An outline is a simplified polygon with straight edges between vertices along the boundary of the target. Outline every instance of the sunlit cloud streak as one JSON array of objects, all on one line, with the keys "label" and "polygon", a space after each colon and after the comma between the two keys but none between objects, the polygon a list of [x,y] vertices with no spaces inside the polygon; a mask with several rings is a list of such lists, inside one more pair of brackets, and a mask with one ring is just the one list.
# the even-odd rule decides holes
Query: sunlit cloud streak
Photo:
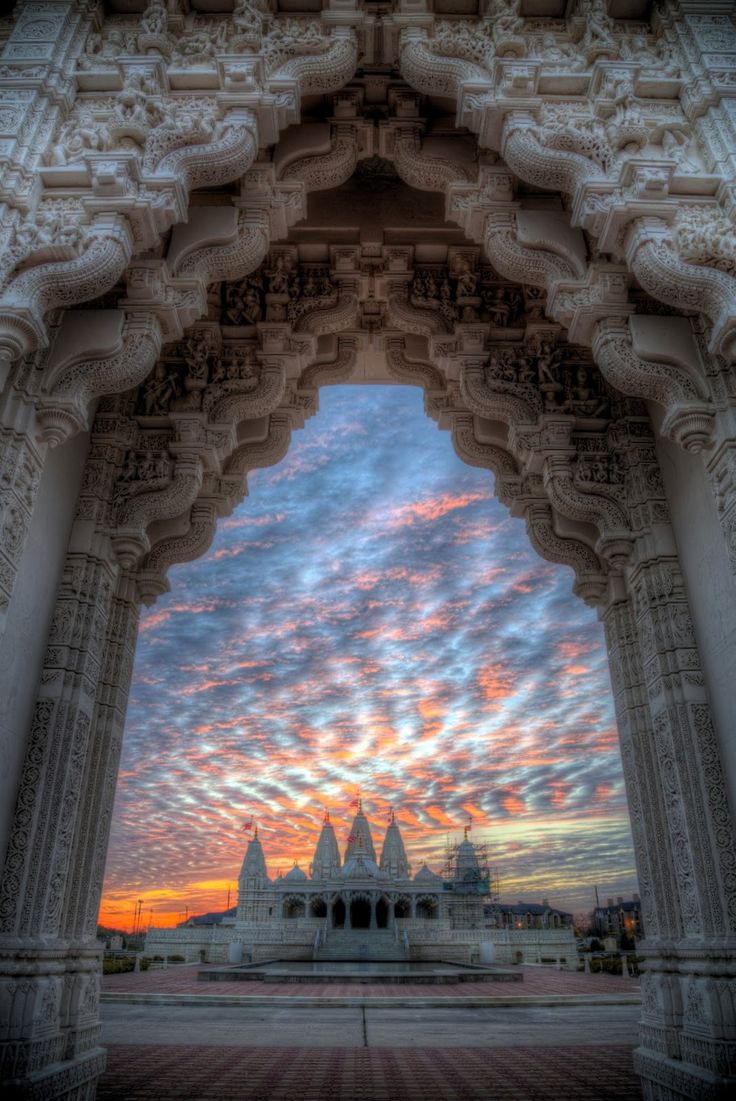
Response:
[{"label": "sunlit cloud streak", "polygon": [[423,860],[439,869],[447,837],[456,838],[471,817],[473,838],[486,841],[504,900],[545,897],[576,911],[591,909],[594,883],[604,895],[627,894],[637,887],[603,639],[595,614],[571,595],[572,572],[543,561],[531,549],[523,527],[494,499],[491,473],[465,466],[422,411],[420,393],[403,387],[333,388],[321,392],[321,412],[297,435],[283,463],[249,475],[249,497],[222,524],[206,558],[170,570],[171,591],[142,617],[101,917],[110,925],[129,925],[138,898],[157,924],[171,924],[184,912],[224,908],[229,884],[235,886],[246,838],[241,825],[251,813],[258,822],[271,874],[311,860],[324,808],[329,809],[342,844],[349,832],[351,796],[360,789],[379,842],[391,807],[396,811],[415,870]]}]

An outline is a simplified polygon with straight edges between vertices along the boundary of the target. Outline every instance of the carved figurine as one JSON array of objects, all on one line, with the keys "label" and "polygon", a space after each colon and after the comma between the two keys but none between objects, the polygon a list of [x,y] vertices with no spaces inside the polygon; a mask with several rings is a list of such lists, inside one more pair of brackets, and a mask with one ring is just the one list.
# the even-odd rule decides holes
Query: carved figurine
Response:
[{"label": "carved figurine", "polygon": [[529,385],[535,383],[535,375],[534,366],[532,358],[527,355],[522,355],[516,358],[517,379],[520,384]]},{"label": "carved figurine", "polygon": [[225,322],[235,326],[256,324],[262,319],[262,313],[260,279],[255,276],[247,280],[228,285],[226,295],[226,301],[223,313]]},{"label": "carved figurine", "polygon": [[701,167],[687,155],[693,143],[691,138],[680,130],[668,129],[663,132],[661,140],[663,151],[667,157],[676,161],[683,174],[700,173]]},{"label": "carved figurine", "polygon": [[492,21],[493,37],[497,47],[501,48],[507,40],[520,34],[523,30],[523,20],[520,16],[521,0],[493,0],[489,14]]},{"label": "carved figurine", "polygon": [[566,61],[569,71],[579,71],[587,67],[587,62],[572,43],[564,42],[559,42],[553,32],[548,32],[542,35],[540,43],[535,52],[543,59],[547,61]]},{"label": "carved figurine", "polygon": [[140,479],[144,481],[156,478],[156,468],[157,464],[152,451],[148,450],[138,464],[139,474]]},{"label": "carved figurine", "polygon": [[457,298],[475,297],[477,289],[478,279],[467,260],[462,258],[460,266],[458,270],[457,291]]},{"label": "carved figurine", "polygon": [[502,285],[497,285],[492,292],[483,295],[486,300],[486,306],[492,322],[496,327],[505,327],[509,324],[511,312],[510,306],[506,298],[505,289]]},{"label": "carved figurine", "polygon": [[122,469],[118,480],[124,482],[130,482],[138,479],[138,469],[135,451],[131,449],[127,451]]},{"label": "carved figurine", "polygon": [[607,12],[605,0],[581,0],[576,14],[583,16],[585,20],[585,28],[582,42],[583,48],[587,50],[592,49],[597,50],[602,48],[608,51],[615,51],[615,41],[612,33],[614,24]]},{"label": "carved figurine", "polygon": [[211,362],[211,379],[212,383],[220,383],[224,381],[226,377],[226,370],[221,353],[217,350],[212,357]]},{"label": "carved figurine", "polygon": [[289,270],[286,265],[283,255],[277,255],[274,268],[268,275],[269,279],[268,288],[269,293],[274,294],[287,294],[289,291]]},{"label": "carved figurine", "polygon": [[57,142],[52,148],[49,158],[49,164],[59,166],[78,162],[85,151],[106,151],[112,146],[111,136],[105,124],[96,122],[88,111],[82,115],[78,121],[71,121],[62,128]]},{"label": "carved figurine", "polygon": [[199,381],[207,381],[208,373],[208,349],[204,339],[193,336],[186,342],[184,353],[184,359],[187,366],[187,373],[189,378]]},{"label": "carved figurine", "polygon": [[168,477],[168,465],[166,457],[164,453],[160,452],[155,459],[154,462],[155,477],[160,479]]},{"label": "carved figurine", "polygon": [[556,386],[559,384],[557,374],[557,368],[561,360],[561,353],[559,349],[555,350],[550,343],[545,341],[541,345],[540,351],[537,360],[537,366],[539,382],[542,385],[549,385]]},{"label": "carved figurine", "polygon": [[261,298],[258,287],[249,281],[244,291],[242,303],[242,313],[246,324],[251,325],[255,325],[261,320],[262,314]]},{"label": "carved figurine", "polygon": [[598,394],[593,387],[588,369],[582,364],[576,367],[575,376],[575,381],[571,388],[571,396],[570,403],[572,411],[578,416],[589,417],[596,417],[602,415],[608,405],[605,396]]},{"label": "carved figurine", "polygon": [[305,297],[318,297],[319,293],[319,287],[314,277],[314,273],[310,271],[307,274],[302,290],[302,295]]},{"label": "carved figurine", "polygon": [[178,396],[178,383],[175,372],[169,372],[163,362],[159,361],[156,365],[152,374],[144,384],[142,395],[143,410],[145,415],[153,415],[167,412],[171,400]]},{"label": "carved figurine", "polygon": [[260,34],[263,23],[263,11],[251,0],[235,0],[232,16],[232,20],[239,33],[247,35]]},{"label": "carved figurine", "polygon": [[167,11],[165,4],[158,0],[150,0],[148,5],[141,18],[140,29],[143,34],[157,36],[165,36],[168,28]]},{"label": "carved figurine", "polygon": [[148,99],[154,90],[144,73],[137,72],[126,72],[124,87],[118,94],[115,110],[116,121],[119,126],[131,127],[146,132],[160,121],[161,114],[158,108]]}]

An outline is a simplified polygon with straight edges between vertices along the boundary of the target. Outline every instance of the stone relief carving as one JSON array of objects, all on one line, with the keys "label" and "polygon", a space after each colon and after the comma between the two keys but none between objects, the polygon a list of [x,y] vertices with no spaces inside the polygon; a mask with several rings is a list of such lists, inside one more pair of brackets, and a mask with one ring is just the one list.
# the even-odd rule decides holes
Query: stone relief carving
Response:
[{"label": "stone relief carving", "polygon": [[223,325],[252,326],[262,321],[272,323],[286,322],[295,326],[311,312],[336,307],[339,296],[339,287],[331,275],[329,267],[323,264],[294,264],[289,253],[275,253],[272,264],[265,264],[251,275],[236,283],[222,283],[220,320]]},{"label": "stone relief carving", "polygon": [[461,256],[452,268],[438,266],[418,268],[409,287],[408,300],[415,309],[436,312],[450,329],[457,322],[486,322],[498,328],[513,328],[520,320],[525,311],[524,296],[518,287],[499,281],[495,271],[487,266],[475,269],[469,260]]},{"label": "stone relief carving", "polygon": [[673,240],[681,258],[688,262],[711,266],[730,275],[736,275],[736,228],[731,220],[723,215],[718,207],[689,205],[679,205],[673,228]]},{"label": "stone relief carving", "polygon": [[213,345],[206,333],[194,333],[181,345],[166,350],[165,357],[158,361],[149,377],[140,388],[135,410],[139,417],[148,418],[167,417],[170,413],[207,411],[228,393],[250,393],[258,387],[261,371],[256,354],[256,347],[251,343],[229,341],[219,345]]}]

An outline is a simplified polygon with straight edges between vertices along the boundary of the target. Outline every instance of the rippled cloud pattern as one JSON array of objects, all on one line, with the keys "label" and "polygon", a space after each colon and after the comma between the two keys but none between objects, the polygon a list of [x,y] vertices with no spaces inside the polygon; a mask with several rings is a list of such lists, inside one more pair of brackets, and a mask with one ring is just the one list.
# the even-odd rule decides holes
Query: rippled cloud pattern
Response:
[{"label": "rippled cloud pattern", "polygon": [[160,925],[175,923],[183,913],[224,908],[231,883],[235,902],[237,876],[247,838],[241,827],[251,813],[258,823],[271,875],[297,861],[308,869],[324,809],[329,809],[343,845],[352,815],[350,802],[359,788],[378,842],[391,807],[395,809],[415,870],[423,859],[439,869],[446,845],[471,817],[473,838],[486,842],[504,901],[545,898],[578,912],[592,909],[594,883],[603,895],[628,894],[637,886],[602,631],[593,612],[571,595],[572,571],[543,562],[530,547],[523,527],[492,497],[492,475],[464,465],[422,410],[421,395],[408,387],[324,389],[319,413],[296,435],[287,458],[274,468],[250,473],[248,499],[223,522],[205,558],[170,570],[171,591],[142,617],[101,915],[105,924],[130,926],[135,900],[142,898],[144,917]]}]

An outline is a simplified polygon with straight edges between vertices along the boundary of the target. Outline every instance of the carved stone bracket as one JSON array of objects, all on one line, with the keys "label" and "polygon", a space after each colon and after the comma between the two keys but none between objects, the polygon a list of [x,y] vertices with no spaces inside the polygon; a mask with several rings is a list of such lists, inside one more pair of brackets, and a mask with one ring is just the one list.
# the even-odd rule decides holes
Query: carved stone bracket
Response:
[{"label": "carved stone bracket", "polygon": [[544,485],[552,505],[562,514],[572,519],[593,525],[598,533],[595,550],[613,569],[620,570],[627,562],[631,554],[633,539],[629,521],[624,508],[600,485],[588,485],[583,487],[575,482],[573,466],[569,454],[553,449],[546,452],[543,470]]},{"label": "carved stone bracket", "polygon": [[397,337],[387,337],[385,342],[386,364],[390,375],[398,381],[420,386],[424,389],[441,391],[447,388],[443,372],[426,361],[413,359],[407,356],[404,339]]},{"label": "carved stone bracket", "polygon": [[246,475],[249,470],[275,465],[286,455],[291,438],[292,420],[287,412],[276,411],[269,419],[268,433],[264,441],[246,442],[237,447],[226,464],[224,472],[228,475]]},{"label": "carved stone bracket", "polygon": [[451,437],[454,449],[460,458],[469,465],[491,470],[495,476],[495,493],[503,503],[509,504],[517,494],[520,483],[519,469],[515,459],[511,452],[495,445],[480,442],[477,438],[474,427],[474,420],[471,414],[458,414],[452,417]]},{"label": "carved stone bracket", "polygon": [[631,226],[626,240],[626,255],[629,266],[644,289],[655,298],[688,312],[704,312],[712,323],[710,349],[732,360],[736,357],[736,278],[715,269],[685,262],[680,259],[672,244],[667,224],[660,219],[640,219]]},{"label": "carved stone bracket", "polygon": [[410,86],[420,92],[430,95],[443,95],[455,99],[465,85],[472,85],[474,89],[491,89],[490,74],[484,67],[464,58],[448,56],[442,49],[442,44],[435,52],[425,30],[414,27],[408,27],[402,32],[400,48],[400,63],[402,75]]},{"label": "carved stone bracket", "polygon": [[201,488],[203,476],[202,462],[198,454],[186,451],[179,456],[171,477],[162,488],[145,491],[122,501],[117,508],[111,535],[111,542],[118,560],[124,569],[131,569],[151,548],[146,528],[155,521],[165,520],[180,514],[193,503]]},{"label": "carved stone bracket", "polygon": [[351,376],[355,366],[357,350],[357,340],[348,336],[339,336],[337,343],[337,350],[334,358],[323,359],[319,358],[301,372],[297,386],[304,391],[316,390],[324,385],[337,384],[347,381]]},{"label": "carved stone bracket", "polygon": [[[638,397],[652,399],[665,409],[666,415],[661,431],[687,450],[698,452],[712,444],[714,416],[706,380],[693,371],[688,371],[670,359],[659,362],[642,359],[633,349],[629,318],[614,318],[597,322],[593,338],[593,350],[596,361],[606,379],[621,392]],[[662,325],[672,324],[675,319],[667,319]]]},{"label": "carved stone bracket", "polygon": [[305,156],[289,163],[280,175],[280,180],[287,182],[301,182],[307,192],[326,190],[337,187],[347,181],[354,173],[358,158],[358,133],[355,125],[345,123],[334,126],[331,137],[330,148],[327,152]]},{"label": "carved stone bracket", "polygon": [[533,231],[527,235],[528,244],[520,230],[520,219],[524,217],[520,212],[509,210],[489,213],[485,226],[485,246],[486,252],[494,266],[503,276],[513,281],[545,288],[549,293],[558,282],[574,282],[584,277],[585,269],[581,259],[571,256],[569,248],[562,249],[559,243],[548,236],[546,241],[536,240]]},{"label": "carved stone bracket", "polygon": [[592,180],[606,180],[606,173],[589,158],[569,149],[560,149],[543,143],[540,139],[542,129],[534,118],[528,114],[511,111],[505,118],[502,141],[502,155],[513,172],[527,183],[574,196],[579,186]]},{"label": "carved stone bracket", "polygon": [[181,534],[167,536],[158,540],[144,559],[135,576],[138,594],[143,603],[149,605],[170,588],[166,575],[170,565],[191,561],[203,555],[209,547],[214,537],[218,517],[227,514],[244,492],[242,481],[238,479],[231,485],[226,487],[227,495],[217,497],[199,496],[192,506],[186,530]]},{"label": "carved stone bracket", "polygon": [[[525,505],[523,511],[530,540],[537,551],[546,560],[570,566],[575,574],[574,593],[590,605],[598,606],[606,593],[608,581],[606,564],[584,543],[573,538],[560,536],[555,529],[553,509],[545,502],[533,501]],[[514,511],[518,511],[519,505],[515,504]]]},{"label": "carved stone bracket", "polygon": [[[234,208],[226,208],[227,221],[221,220],[221,227],[213,226],[212,235],[223,243],[201,244],[187,247],[177,238],[173,238],[171,261],[176,275],[180,278],[196,278],[206,284],[218,280],[240,278],[255,270],[262,262],[267,253],[270,240],[268,216],[262,211],[238,211]],[[191,241],[193,227],[190,222],[187,235]],[[199,236],[207,236],[206,226],[202,226]],[[207,218],[207,211],[202,217]]]},{"label": "carved stone bracket", "polygon": [[454,163],[448,158],[433,156],[423,153],[419,130],[416,126],[397,124],[394,131],[393,158],[396,169],[400,177],[409,185],[419,190],[446,192],[451,185],[469,183],[473,181],[475,174],[462,165]]},{"label": "carved stone bracket", "polygon": [[71,358],[59,360],[51,367],[45,380],[44,391],[39,400],[37,414],[42,438],[52,446],[59,445],[73,434],[90,429],[90,408],[96,399],[106,394],[119,393],[137,386],[150,371],[161,349],[161,331],[157,316],[145,313],[128,313],[125,317],[120,336],[120,348],[119,352],[100,357],[90,357],[73,345]]},{"label": "carved stone bracket", "polygon": [[6,350],[6,360],[25,355],[47,342],[45,316],[51,309],[66,308],[91,299],[113,286],[120,277],[132,253],[132,240],[128,222],[118,216],[106,217],[100,216],[92,224],[83,239],[80,253],[75,259],[37,264],[17,274],[0,296],[0,347]]}]

